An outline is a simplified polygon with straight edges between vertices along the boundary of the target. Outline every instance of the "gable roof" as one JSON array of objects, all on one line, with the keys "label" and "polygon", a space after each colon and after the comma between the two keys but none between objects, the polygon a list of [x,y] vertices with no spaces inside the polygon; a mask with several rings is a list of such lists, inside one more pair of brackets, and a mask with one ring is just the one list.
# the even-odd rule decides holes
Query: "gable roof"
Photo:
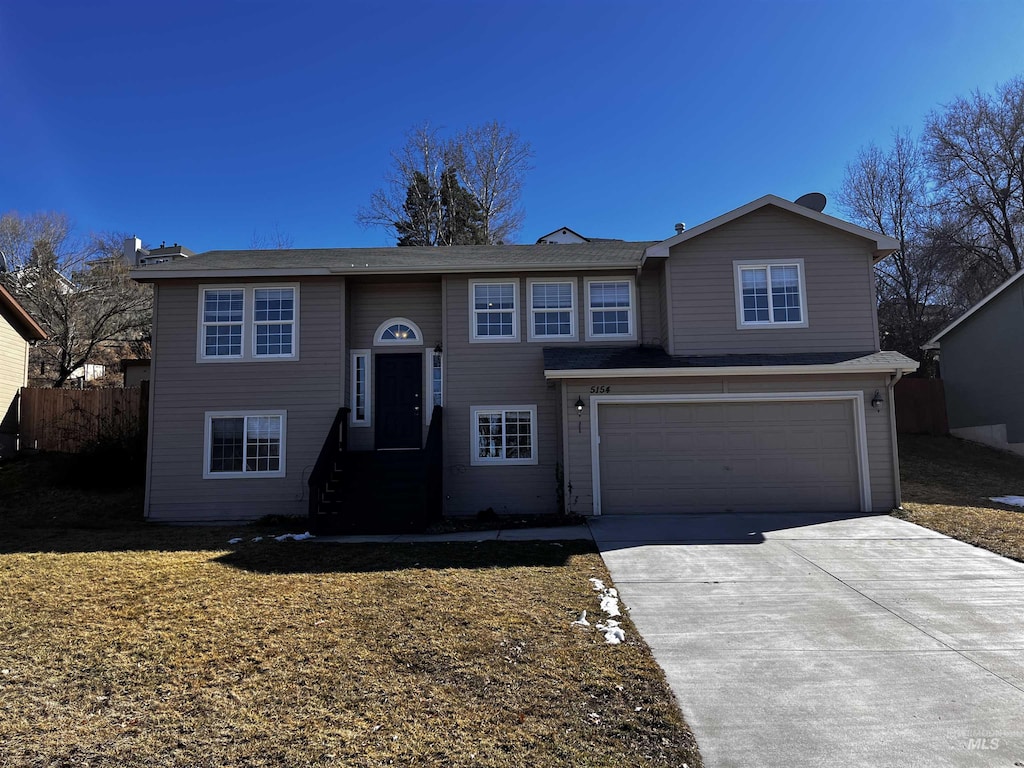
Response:
[{"label": "gable roof", "polygon": [[578,244],[544,245],[493,245],[432,247],[424,246],[365,248],[210,251],[185,259],[137,268],[130,273],[134,279],[145,281],[167,278],[253,276],[351,275],[356,274],[476,273],[483,272],[582,270],[594,269],[639,268],[645,247],[652,245],[651,241],[637,242],[607,241]]},{"label": "gable roof", "polygon": [[539,237],[536,241],[537,244],[540,244],[542,240],[552,235],[570,233],[584,241],[588,242],[590,239],[567,227],[560,227]]},{"label": "gable roof", "polygon": [[47,338],[47,334],[5,287],[0,284],[0,309],[7,310],[4,314],[10,317],[21,335],[27,341],[43,340]]},{"label": "gable roof", "polygon": [[899,249],[899,244],[896,239],[880,234],[845,221],[807,208],[774,195],[769,194],[697,226],[651,246],[646,249],[644,258],[668,258],[671,247],[704,234],[737,219],[767,206],[773,206],[873,242],[875,248],[874,253],[876,262]]},{"label": "gable roof", "polygon": [[940,348],[939,340],[981,309],[1024,276],[1024,269],[1016,273],[975,304],[958,318],[940,331],[920,348],[926,350]]}]

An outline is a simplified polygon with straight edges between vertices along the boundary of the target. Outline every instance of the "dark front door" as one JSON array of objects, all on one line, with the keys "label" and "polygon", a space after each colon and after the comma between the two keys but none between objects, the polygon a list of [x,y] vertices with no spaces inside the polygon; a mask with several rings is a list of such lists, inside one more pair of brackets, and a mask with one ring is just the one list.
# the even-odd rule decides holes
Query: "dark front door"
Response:
[{"label": "dark front door", "polygon": [[375,416],[376,420],[375,437],[377,449],[422,448],[422,393],[423,357],[419,354],[376,354]]}]

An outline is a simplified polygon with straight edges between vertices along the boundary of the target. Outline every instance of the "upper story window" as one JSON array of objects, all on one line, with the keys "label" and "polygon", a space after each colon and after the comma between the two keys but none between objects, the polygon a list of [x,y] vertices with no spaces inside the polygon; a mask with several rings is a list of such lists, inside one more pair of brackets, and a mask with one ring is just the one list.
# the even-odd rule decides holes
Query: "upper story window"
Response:
[{"label": "upper story window", "polygon": [[264,359],[294,359],[298,357],[297,333],[298,303],[298,286],[200,286],[200,301],[199,335],[197,361],[259,360]]},{"label": "upper story window", "polygon": [[379,345],[422,345],[422,333],[417,325],[408,319],[399,317],[387,320],[378,327],[374,337],[374,344]]},{"label": "upper story window", "polygon": [[576,280],[549,281],[533,280],[528,282],[528,293],[530,304],[530,315],[529,338],[533,340],[549,340],[553,339],[574,340],[578,337],[576,326]]},{"label": "upper story window", "polygon": [[586,284],[587,290],[588,339],[636,339],[636,332],[634,284],[633,279],[620,279],[608,278],[588,280]]},{"label": "upper story window", "polygon": [[517,300],[519,280],[478,280],[469,282],[470,303],[471,341],[518,341],[518,321]]},{"label": "upper story window", "polygon": [[240,289],[208,290],[203,291],[203,357],[242,357],[242,342],[244,291]]},{"label": "upper story window", "polygon": [[774,260],[767,262],[735,262],[736,281],[737,327],[772,327],[782,325],[797,327],[807,327],[803,260],[792,260],[786,261]]}]

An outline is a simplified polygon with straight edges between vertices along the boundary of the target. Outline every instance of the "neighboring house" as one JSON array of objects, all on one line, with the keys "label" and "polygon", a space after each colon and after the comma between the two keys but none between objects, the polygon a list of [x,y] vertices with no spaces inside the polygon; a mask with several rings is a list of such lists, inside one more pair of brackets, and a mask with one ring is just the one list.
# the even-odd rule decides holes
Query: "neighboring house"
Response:
[{"label": "neighboring house", "polygon": [[537,239],[536,244],[577,244],[591,242],[623,242],[622,240],[606,238],[588,238],[565,226],[544,235]]},{"label": "neighboring house", "polygon": [[150,359],[122,359],[120,362],[121,371],[123,376],[123,388],[140,387],[143,381],[149,382],[150,376]]},{"label": "neighboring house", "polygon": [[873,265],[899,247],[897,241],[774,196],[767,196],[661,242],[600,241],[575,244],[209,252],[132,272],[136,278],[155,285],[147,517],[165,521],[251,519],[270,514],[303,514],[308,506],[307,485],[340,405],[348,408],[348,455],[363,468],[352,476],[378,476],[381,497],[363,495],[344,512],[374,524],[389,488],[415,478],[399,461],[425,445],[435,404],[442,408],[443,507],[446,514],[555,512],[559,506],[587,515],[674,512],[813,511],[826,512],[888,511],[900,502],[891,384],[918,363],[879,348]]},{"label": "neighboring house", "polygon": [[20,388],[27,385],[28,367],[28,350],[31,342],[46,339],[46,333],[16,300],[7,289],[0,285],[0,458],[10,457],[18,448]]},{"label": "neighboring house", "polygon": [[1014,275],[927,342],[923,348],[939,350],[941,374],[943,380],[950,432],[960,437],[1024,455],[1024,269]]}]

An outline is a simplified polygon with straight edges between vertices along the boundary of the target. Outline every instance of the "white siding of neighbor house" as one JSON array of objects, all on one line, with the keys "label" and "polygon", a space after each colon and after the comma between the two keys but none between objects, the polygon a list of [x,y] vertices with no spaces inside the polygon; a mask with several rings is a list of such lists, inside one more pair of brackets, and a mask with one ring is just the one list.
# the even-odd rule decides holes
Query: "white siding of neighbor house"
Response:
[{"label": "white siding of neighbor house", "polygon": [[[162,282],[156,286],[159,311],[153,339],[154,380],[151,384],[152,407],[148,518],[160,521],[207,521],[252,519],[271,514],[300,515],[307,513],[307,480],[344,394],[345,285],[343,279],[304,280],[299,295],[299,359],[246,362],[196,363],[199,290],[196,282]],[[286,477],[280,478],[203,479],[205,413],[211,411],[244,411],[249,410],[286,410]]]},{"label": "white siding of neighbor house", "polygon": [[28,344],[4,312],[0,309],[0,457],[11,455],[17,447],[19,390],[27,383],[27,366]]},{"label": "white siding of neighbor house", "polygon": [[[425,281],[377,280],[349,281],[349,349],[371,350],[369,368],[371,377],[369,390],[373,393],[375,367],[373,358],[378,354],[399,353],[416,353],[424,355],[427,350],[432,350],[442,340],[441,317],[441,278],[437,276]],[[411,321],[419,327],[423,336],[420,344],[374,346],[374,336],[380,324],[394,317],[402,317]],[[349,431],[349,448],[358,451],[374,449],[375,398],[371,397],[371,420],[369,426],[353,426]],[[346,393],[346,405],[350,405],[351,369],[345,377]],[[422,403],[429,404],[428,381],[423,381]],[[351,366],[351,356],[347,354],[346,366]],[[424,442],[427,435],[427,427],[423,429]]]},{"label": "white siding of neighbor house", "polygon": [[[872,267],[872,246],[868,241],[777,208],[767,206],[672,248],[668,261],[671,294],[673,355],[869,351],[879,350],[874,308],[874,275]],[[736,298],[734,261],[789,259],[803,259],[808,327],[737,328]]]},{"label": "white siding of neighbor house", "polygon": [[[897,504],[897,487],[894,466],[888,402],[877,411],[869,405],[875,391],[887,398],[887,376],[799,376],[659,378],[643,379],[596,379],[566,381],[562,406],[568,414],[565,482],[573,487],[566,495],[569,510],[582,514],[593,514],[590,412],[591,387],[608,386],[612,395],[663,394],[667,395],[818,392],[833,391],[862,391],[864,398],[868,461],[873,511],[882,512],[892,509]],[[587,404],[582,418],[576,417],[573,406],[579,396]]]}]

